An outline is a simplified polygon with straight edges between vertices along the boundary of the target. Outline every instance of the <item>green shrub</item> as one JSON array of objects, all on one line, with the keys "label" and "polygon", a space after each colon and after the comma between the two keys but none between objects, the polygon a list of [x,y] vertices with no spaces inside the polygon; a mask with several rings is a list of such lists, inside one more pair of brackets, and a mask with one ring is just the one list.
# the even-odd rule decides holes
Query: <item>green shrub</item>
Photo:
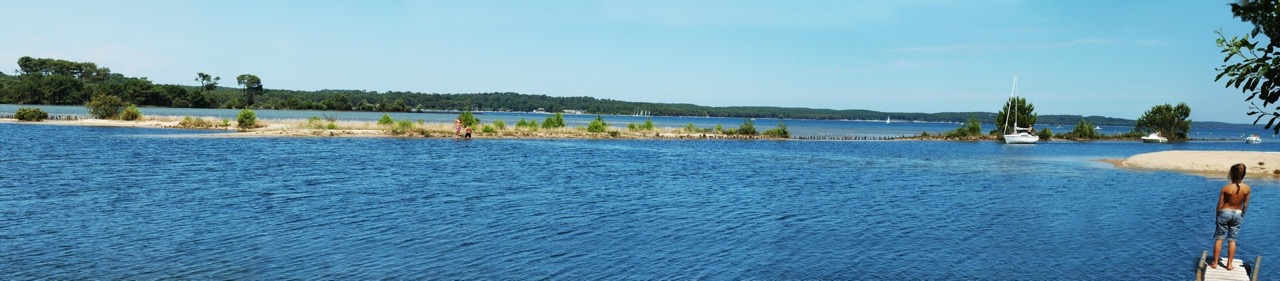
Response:
[{"label": "green shrub", "polygon": [[496,133],[497,131],[497,130],[494,126],[490,125],[484,125],[482,129],[481,128],[481,132],[488,133]]},{"label": "green shrub", "polygon": [[745,119],[742,125],[738,128],[737,133],[743,135],[749,135],[753,136],[758,134],[751,119]]},{"label": "green shrub", "polygon": [[15,118],[22,121],[40,121],[44,120],[48,118],[48,114],[40,109],[36,108],[19,108],[15,114]]},{"label": "green shrub", "polygon": [[389,115],[384,113],[385,114],[381,117],[377,123],[380,125],[391,125],[395,122]]},{"label": "green shrub", "polygon": [[256,124],[256,114],[253,110],[245,108],[240,111],[237,117],[238,127],[243,130],[254,128]]},{"label": "green shrub", "polygon": [[967,121],[955,130],[946,133],[945,136],[955,138],[962,138],[977,137],[982,135],[981,125],[977,118],[971,115]]},{"label": "green shrub", "polygon": [[527,126],[527,123],[525,119],[523,118],[522,118],[514,125],[517,127],[523,127]]},{"label": "green shrub", "polygon": [[609,136],[615,138],[620,136],[620,132],[615,130],[616,131],[608,131]]},{"label": "green shrub", "polygon": [[473,127],[479,124],[480,120],[473,115],[470,111],[464,111],[458,117],[462,122],[463,127]]},{"label": "green shrub", "polygon": [[391,134],[398,135],[403,134],[409,131],[413,128],[413,122],[409,120],[401,120],[395,122],[391,130]]},{"label": "green shrub", "polygon": [[94,96],[86,105],[90,112],[90,115],[99,119],[115,119],[126,106],[129,106],[119,97],[114,95],[100,94]]},{"label": "green shrub", "polygon": [[494,120],[493,125],[494,127],[499,130],[505,130],[506,128],[506,126],[505,121],[504,121],[500,119],[495,121]]},{"label": "green shrub", "polygon": [[189,116],[184,116],[184,118],[179,122],[178,126],[186,128],[202,128],[213,127],[214,124],[205,120],[201,118],[193,118]]},{"label": "green shrub", "polygon": [[130,105],[122,111],[119,116],[121,120],[130,121],[136,121],[141,119],[143,115],[139,109],[134,105]]},{"label": "green shrub", "polygon": [[725,132],[721,124],[717,124],[715,128],[714,127],[714,132],[720,134],[718,133],[723,133]]},{"label": "green shrub", "polygon": [[540,126],[537,122],[536,120],[531,120],[526,124],[526,128],[527,128],[531,131],[536,131]]},{"label": "green shrub", "polygon": [[224,118],[222,120],[221,127],[228,127],[230,126],[229,121],[228,119]]},{"label": "green shrub", "polygon": [[1047,140],[1053,137],[1053,132],[1048,128],[1043,128],[1038,134],[1039,137],[1044,140]]},{"label": "green shrub", "polygon": [[1080,140],[1097,139],[1101,137],[1101,136],[1094,128],[1093,124],[1083,119],[1081,119],[1076,125],[1074,129],[1063,136],[1067,138]]},{"label": "green shrub", "polygon": [[593,133],[603,133],[607,131],[607,125],[604,121],[601,115],[597,115],[597,118],[590,123],[587,128],[587,131]]},{"label": "green shrub", "polygon": [[652,120],[651,118],[647,118],[646,120],[640,128],[640,129],[647,130],[651,130],[655,129],[655,125]]},{"label": "green shrub", "polygon": [[329,122],[329,123],[325,125],[325,129],[332,130],[336,130],[337,128],[336,124],[333,122]]},{"label": "green shrub", "polygon": [[561,128],[566,126],[563,117],[561,113],[555,113],[554,115],[546,118],[541,127],[544,128]]},{"label": "green shrub", "polygon": [[763,135],[776,138],[789,138],[789,132],[785,124],[785,123],[780,122],[772,129],[768,130],[763,133]]}]

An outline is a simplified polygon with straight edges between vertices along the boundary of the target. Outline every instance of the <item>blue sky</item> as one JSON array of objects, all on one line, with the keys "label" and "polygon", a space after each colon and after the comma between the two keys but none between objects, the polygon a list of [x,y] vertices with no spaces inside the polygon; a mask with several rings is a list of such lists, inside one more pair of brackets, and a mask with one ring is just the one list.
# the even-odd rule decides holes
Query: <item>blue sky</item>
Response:
[{"label": "blue sky", "polygon": [[615,100],[724,106],[770,106],[912,112],[997,111],[1009,95],[1014,73],[1019,75],[1018,91],[1036,106],[1038,114],[1098,115],[1134,119],[1156,104],[1186,102],[1192,107],[1192,120],[1250,123],[1243,94],[1212,81],[1223,59],[1214,43],[1216,29],[1231,35],[1245,34],[1251,27],[1232,17],[1226,1],[658,1],[128,1],[0,1],[0,14],[7,26],[0,49],[0,71],[12,75],[18,57],[29,56],[94,62],[128,76],[147,77],[156,83],[193,85],[197,71],[222,76],[224,86],[234,86],[235,75],[249,73],[261,77],[266,88],[307,90],[344,89],[440,93],[511,92],[557,96],[588,96]]}]

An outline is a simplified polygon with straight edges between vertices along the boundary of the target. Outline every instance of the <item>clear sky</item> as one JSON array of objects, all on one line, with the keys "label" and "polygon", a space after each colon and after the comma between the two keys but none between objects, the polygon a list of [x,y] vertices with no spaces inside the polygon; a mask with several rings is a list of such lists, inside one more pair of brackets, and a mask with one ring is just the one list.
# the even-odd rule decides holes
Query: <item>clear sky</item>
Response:
[{"label": "clear sky", "polygon": [[157,83],[194,85],[197,71],[223,77],[222,85],[235,87],[234,76],[247,73],[259,76],[267,88],[307,90],[340,89],[442,93],[511,92],[557,96],[582,96],[629,101],[728,106],[768,106],[912,112],[998,111],[1010,92],[1014,73],[1019,75],[1018,92],[1035,105],[1039,114],[1099,115],[1135,119],[1156,104],[1186,102],[1192,107],[1192,120],[1250,123],[1243,94],[1213,81],[1223,57],[1215,45],[1216,29],[1231,35],[1244,35],[1251,27],[1233,17],[1225,0],[1127,1],[1078,0],[1068,1],[716,1],[551,1],[221,1],[156,0],[34,1],[0,0],[0,16],[6,26],[0,34],[0,71],[13,75],[18,57],[30,56],[94,62],[127,76],[146,77]]}]

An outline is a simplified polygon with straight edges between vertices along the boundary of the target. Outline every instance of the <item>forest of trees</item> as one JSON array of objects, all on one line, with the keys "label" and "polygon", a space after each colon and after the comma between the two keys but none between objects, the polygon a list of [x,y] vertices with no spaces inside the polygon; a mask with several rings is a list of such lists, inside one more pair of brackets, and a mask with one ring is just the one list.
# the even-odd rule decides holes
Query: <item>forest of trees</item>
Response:
[{"label": "forest of trees", "polygon": [[[156,84],[145,78],[126,77],[90,62],[74,62],[57,59],[23,57],[17,61],[20,68],[13,76],[0,72],[0,103],[19,104],[82,105],[95,95],[116,95],[128,103],[145,106],[193,108],[240,108],[363,111],[513,111],[517,112],[579,110],[592,114],[632,114],[643,111],[656,116],[706,116],[710,117],[851,120],[879,120],[887,118],[897,121],[964,122],[973,116],[981,120],[993,122],[997,113],[985,112],[891,113],[864,110],[845,110],[746,106],[716,107],[682,104],[631,102],[587,97],[558,97],[512,93],[445,94],[391,91],[387,92],[348,90],[297,91],[264,88],[271,78],[244,74],[237,75],[238,88],[219,86],[219,78],[203,73],[193,73],[193,85],[176,85]],[[1082,119],[1101,126],[1133,126],[1134,120],[1094,116],[1084,117],[1077,115],[1039,115],[1037,124],[1073,124]]]}]

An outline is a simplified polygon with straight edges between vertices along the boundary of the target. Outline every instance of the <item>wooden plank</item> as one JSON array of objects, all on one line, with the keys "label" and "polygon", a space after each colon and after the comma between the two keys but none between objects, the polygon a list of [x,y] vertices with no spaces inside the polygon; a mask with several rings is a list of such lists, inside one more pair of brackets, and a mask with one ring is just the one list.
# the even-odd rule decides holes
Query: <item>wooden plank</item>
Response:
[{"label": "wooden plank", "polygon": [[1226,258],[1221,258],[1218,264],[1217,268],[1210,268],[1206,267],[1204,271],[1204,281],[1249,281],[1250,279],[1249,275],[1243,266],[1244,264],[1242,260],[1238,258],[1232,261],[1233,266],[1233,270],[1228,271],[1221,265],[1226,263]]}]

